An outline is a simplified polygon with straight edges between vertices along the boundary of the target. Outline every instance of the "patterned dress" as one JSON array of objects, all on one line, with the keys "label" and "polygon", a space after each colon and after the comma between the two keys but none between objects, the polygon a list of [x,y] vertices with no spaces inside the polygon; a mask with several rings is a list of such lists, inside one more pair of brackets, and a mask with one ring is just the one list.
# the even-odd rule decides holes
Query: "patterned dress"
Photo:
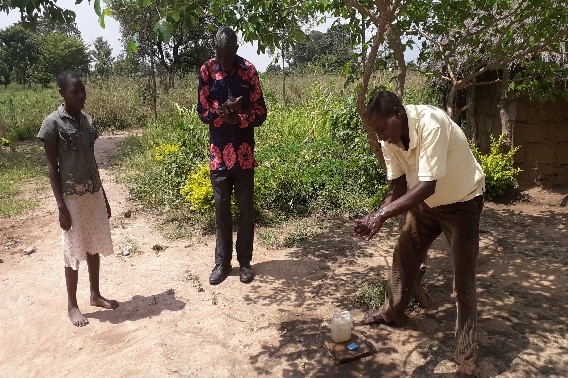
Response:
[{"label": "patterned dress", "polygon": [[81,119],[79,124],[70,116],[61,105],[58,109],[45,118],[37,135],[40,140],[56,144],[58,165],[64,201],[70,214],[72,226],[68,231],[62,230],[62,245],[65,266],[77,270],[80,262],[86,259],[87,253],[108,256],[113,254],[113,248],[105,201],[100,178],[94,154],[94,144],[99,134],[93,126],[92,118],[87,113],[81,113]]}]

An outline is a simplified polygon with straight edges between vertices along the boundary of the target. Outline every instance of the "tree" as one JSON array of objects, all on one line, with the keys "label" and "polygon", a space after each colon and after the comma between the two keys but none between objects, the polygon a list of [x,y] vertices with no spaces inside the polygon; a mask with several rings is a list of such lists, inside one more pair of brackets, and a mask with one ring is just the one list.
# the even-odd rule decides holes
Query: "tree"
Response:
[{"label": "tree", "polygon": [[3,48],[0,47],[0,85],[3,85],[5,88],[10,84],[11,80],[11,68],[9,64],[8,56],[6,52]]},{"label": "tree", "polygon": [[109,43],[101,37],[97,37],[93,43],[93,48],[91,49],[90,54],[95,63],[94,68],[94,72],[95,76],[102,77],[108,77],[112,70],[114,59],[112,56],[112,49]]},{"label": "tree", "polygon": [[140,74],[145,71],[145,69],[140,61],[136,59],[136,55],[132,54],[121,53],[116,59],[113,65],[113,71],[112,71],[114,75],[132,77]]},{"label": "tree", "polygon": [[[21,16],[21,21],[26,24],[32,24],[38,20],[41,16],[45,15],[49,17],[50,19],[60,23],[75,22],[75,13],[72,11],[63,9],[56,4],[56,0],[37,0],[33,1],[23,0],[0,1],[0,11],[8,13],[11,11],[17,11]],[[76,0],[77,5],[83,1],[81,0]]]},{"label": "tree", "polygon": [[291,63],[291,67],[301,67],[310,64],[317,66],[322,67],[325,72],[338,72],[348,63],[356,59],[356,55],[353,50],[353,46],[350,41],[351,39],[351,30],[345,25],[335,23],[324,33],[317,31],[311,31],[305,40],[298,43],[292,46],[289,56]]},{"label": "tree", "polygon": [[66,35],[70,37],[75,36],[73,37],[81,38],[81,34],[79,30],[75,21],[68,20],[66,21],[59,21],[55,19],[43,15],[36,20],[32,22],[27,22],[20,23],[21,26],[32,32],[36,33],[40,35],[46,35],[50,33],[57,32]]},{"label": "tree", "polygon": [[[459,92],[474,85],[484,85],[494,82],[504,82],[503,100],[507,95],[507,89],[511,83],[510,70],[514,66],[522,66],[534,61],[542,52],[559,52],[562,44],[568,36],[568,14],[563,0],[538,1],[506,0],[440,0],[430,4],[427,15],[412,27],[422,39],[422,49],[419,59],[423,62],[435,63],[433,72],[441,83],[448,88],[445,106],[448,113],[454,120],[459,120],[466,107],[461,107],[457,100]],[[497,72],[499,77],[491,77],[490,72]],[[511,133],[504,125],[504,133]]]},{"label": "tree", "polygon": [[86,47],[82,40],[76,37],[70,37],[61,33],[55,32],[44,36],[39,39],[39,58],[33,69],[35,75],[34,78],[40,84],[45,85],[55,78],[59,73],[65,70],[77,70],[85,73],[88,71],[89,57]]},{"label": "tree", "polygon": [[[245,41],[258,41],[259,51],[281,49],[283,53],[291,46],[303,39],[302,25],[316,15],[328,13],[334,16],[349,19],[352,27],[359,29],[362,56],[364,62],[357,102],[357,111],[366,126],[365,101],[370,78],[375,69],[379,48],[385,43],[391,51],[398,69],[396,77],[396,92],[399,97],[403,96],[407,70],[404,53],[410,30],[424,38],[422,61],[440,62],[443,69],[432,72],[451,85],[445,107],[455,120],[463,109],[455,109],[455,99],[458,92],[472,85],[478,85],[483,74],[490,71],[502,72],[499,80],[509,81],[507,66],[532,60],[534,56],[547,51],[560,52],[559,44],[568,37],[568,13],[565,8],[565,0],[538,1],[506,0],[332,0],[327,1],[313,0],[300,1],[292,0],[210,0],[209,5],[210,13],[217,15],[222,22],[232,26],[242,33]],[[180,21],[180,13],[175,6],[194,9],[193,16],[203,14],[199,9],[198,1],[184,2],[180,0],[170,0],[171,4],[154,29],[154,35],[159,35],[164,42],[169,40],[169,33]],[[20,9],[26,11],[28,15],[55,4],[48,0],[40,0],[36,3],[29,3],[24,0],[17,0],[9,4],[0,6],[0,10]],[[368,133],[372,151],[382,161],[382,155],[375,135]],[[135,4],[156,7],[162,0],[134,0]],[[95,10],[103,22],[107,10],[101,9],[100,2],[95,1]],[[367,24],[373,26],[370,38],[366,37]]]},{"label": "tree", "polygon": [[19,84],[25,85],[30,83],[31,75],[31,68],[36,62],[39,56],[38,43],[37,38],[31,33],[18,25],[14,25],[0,31],[0,47],[4,50],[7,57],[6,62],[10,71],[14,72],[16,80]]},{"label": "tree", "polygon": [[212,53],[212,45],[213,37],[218,25],[213,16],[207,12],[209,1],[197,0],[190,2],[182,2],[178,0],[158,0],[149,5],[142,2],[138,4],[125,0],[115,0],[110,4],[114,16],[120,23],[122,37],[126,41],[136,38],[138,42],[138,54],[152,63],[154,59],[166,73],[169,86],[174,85],[174,75],[178,72],[195,72]]}]

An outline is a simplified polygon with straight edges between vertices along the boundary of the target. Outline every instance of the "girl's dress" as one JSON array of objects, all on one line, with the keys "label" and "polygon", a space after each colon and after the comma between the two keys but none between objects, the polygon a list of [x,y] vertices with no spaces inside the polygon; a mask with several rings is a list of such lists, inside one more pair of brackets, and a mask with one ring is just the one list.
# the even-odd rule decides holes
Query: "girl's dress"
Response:
[{"label": "girl's dress", "polygon": [[62,230],[62,245],[65,266],[78,271],[79,262],[86,259],[87,253],[108,256],[114,254],[109,223],[102,187],[94,154],[94,144],[99,134],[93,126],[92,118],[87,113],[81,113],[81,120],[78,124],[65,110],[62,104],[58,109],[45,118],[38,134],[39,140],[52,142],[57,144],[57,156],[64,201],[70,214],[72,226],[68,231]]}]

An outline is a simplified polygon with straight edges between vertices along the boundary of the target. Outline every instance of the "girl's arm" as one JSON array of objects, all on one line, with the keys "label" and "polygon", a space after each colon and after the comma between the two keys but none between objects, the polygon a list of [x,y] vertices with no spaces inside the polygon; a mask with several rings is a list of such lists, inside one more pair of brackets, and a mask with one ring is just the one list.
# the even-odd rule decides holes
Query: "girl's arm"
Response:
[{"label": "girl's arm", "polygon": [[64,201],[59,171],[59,167],[57,157],[57,144],[55,143],[44,140],[44,148],[46,156],[48,169],[48,175],[53,193],[56,201],[59,213],[59,219],[60,225],[63,230],[70,230],[72,223],[70,215],[66,205]]},{"label": "girl's arm", "polygon": [[109,219],[110,218],[112,214],[111,212],[111,208],[109,203],[107,197],[106,193],[103,187],[101,187],[103,192],[104,197],[107,211],[107,215]]}]

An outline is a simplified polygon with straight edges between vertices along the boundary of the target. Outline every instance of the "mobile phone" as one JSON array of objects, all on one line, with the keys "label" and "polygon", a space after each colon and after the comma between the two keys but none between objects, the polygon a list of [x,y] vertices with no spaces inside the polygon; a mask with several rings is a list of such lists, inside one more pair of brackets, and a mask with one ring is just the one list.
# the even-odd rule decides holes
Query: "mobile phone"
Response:
[{"label": "mobile phone", "polygon": [[351,343],[346,346],[347,349],[351,351],[355,350],[359,348],[359,344],[354,342]]}]

